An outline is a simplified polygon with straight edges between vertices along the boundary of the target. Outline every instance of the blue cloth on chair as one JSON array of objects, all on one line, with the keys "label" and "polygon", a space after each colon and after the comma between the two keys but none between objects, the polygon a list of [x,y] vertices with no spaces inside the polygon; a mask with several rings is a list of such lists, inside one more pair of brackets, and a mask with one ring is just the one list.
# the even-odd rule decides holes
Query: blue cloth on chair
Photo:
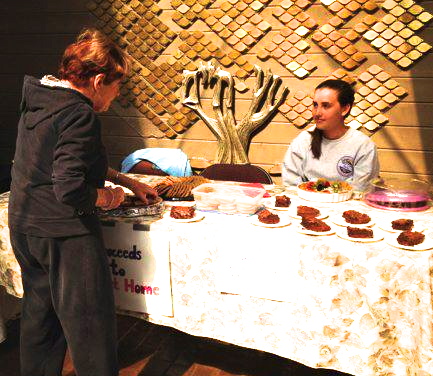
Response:
[{"label": "blue cloth on chair", "polygon": [[189,176],[193,175],[191,167],[187,156],[181,149],[163,148],[149,148],[137,150],[126,157],[121,164],[121,172],[125,173],[129,172],[134,165],[143,160],[146,160],[154,164],[160,169],[169,175],[179,177]]}]

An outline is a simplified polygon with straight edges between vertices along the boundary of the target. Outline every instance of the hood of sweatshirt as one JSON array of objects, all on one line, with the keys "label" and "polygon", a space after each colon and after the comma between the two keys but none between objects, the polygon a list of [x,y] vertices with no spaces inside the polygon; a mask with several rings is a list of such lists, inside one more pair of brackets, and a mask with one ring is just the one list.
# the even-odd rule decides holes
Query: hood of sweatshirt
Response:
[{"label": "hood of sweatshirt", "polygon": [[50,78],[41,80],[30,76],[25,76],[24,79],[22,98],[20,108],[25,127],[29,129],[35,128],[38,124],[71,106],[81,103],[86,104],[92,107],[92,101],[76,90],[61,86],[55,78]]}]

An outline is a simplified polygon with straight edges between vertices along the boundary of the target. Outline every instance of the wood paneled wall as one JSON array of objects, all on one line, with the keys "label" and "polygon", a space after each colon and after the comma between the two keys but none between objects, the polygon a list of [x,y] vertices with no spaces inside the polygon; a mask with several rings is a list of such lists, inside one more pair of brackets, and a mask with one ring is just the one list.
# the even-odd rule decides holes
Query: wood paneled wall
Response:
[{"label": "wood paneled wall", "polygon": [[[39,76],[47,73],[55,74],[60,56],[65,46],[72,41],[82,27],[96,25],[97,19],[87,8],[88,2],[84,0],[42,0],[35,2],[19,0],[0,2],[0,119],[0,163],[9,163],[13,157],[22,81],[24,74]],[[408,70],[401,70],[361,39],[355,45],[367,57],[367,61],[349,74],[356,77],[374,63],[383,68],[407,91],[407,95],[385,114],[390,121],[373,133],[363,129],[378,144],[382,175],[396,175],[406,177],[416,177],[433,181],[433,52],[428,53]],[[132,106],[125,108],[115,102],[112,109],[102,116],[104,127],[104,137],[112,165],[116,167],[125,156],[138,148],[151,147],[164,147],[181,148],[191,157],[214,160],[216,149],[215,137],[200,120],[176,138],[168,138],[139,111]],[[251,63],[256,63],[282,77],[284,83],[291,91],[289,97],[298,91],[312,92],[313,88],[340,66],[313,42],[307,54],[319,65],[308,78],[300,79],[272,59],[265,62],[258,60],[257,53],[271,40],[272,36],[281,25],[275,17],[268,16],[267,21],[274,27],[262,40],[245,55]],[[269,169],[280,163],[290,142],[302,130],[292,124],[281,113],[277,113],[268,126],[254,136],[249,152],[250,162]],[[173,14],[170,0],[154,1],[163,11],[160,17],[173,31],[179,32],[183,30],[170,19]],[[252,91],[236,94],[236,116],[241,117],[248,107]],[[318,1],[307,10],[321,26],[331,14],[323,11],[323,6]],[[433,22],[417,34],[433,46]],[[197,21],[190,29],[212,34],[208,26],[203,21]],[[161,62],[176,53],[176,45],[172,44],[159,58]],[[433,1],[418,2],[427,11],[433,14]],[[214,38],[216,44],[223,50],[230,50],[221,38]],[[265,12],[271,12],[274,5],[281,1],[270,1]],[[210,8],[221,6],[222,1],[215,0]],[[251,87],[255,78],[251,77],[245,81]],[[350,28],[353,22],[348,22],[345,29]],[[208,102],[209,95],[205,95],[204,103]]]}]

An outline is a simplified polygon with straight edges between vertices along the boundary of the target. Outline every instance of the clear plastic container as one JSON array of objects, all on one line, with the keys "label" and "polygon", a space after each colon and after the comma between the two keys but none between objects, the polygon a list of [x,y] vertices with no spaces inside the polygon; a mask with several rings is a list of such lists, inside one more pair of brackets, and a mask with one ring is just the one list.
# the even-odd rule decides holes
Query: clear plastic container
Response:
[{"label": "clear plastic container", "polygon": [[253,214],[257,211],[261,204],[261,200],[266,192],[264,188],[249,187],[241,183],[237,184],[215,183],[205,183],[191,190],[198,210],[214,210],[228,214]]},{"label": "clear plastic container", "polygon": [[432,204],[431,186],[426,182],[418,179],[382,178],[378,178],[371,181],[369,186],[364,195],[364,201],[369,205],[381,209],[399,211],[421,211],[430,208]]}]

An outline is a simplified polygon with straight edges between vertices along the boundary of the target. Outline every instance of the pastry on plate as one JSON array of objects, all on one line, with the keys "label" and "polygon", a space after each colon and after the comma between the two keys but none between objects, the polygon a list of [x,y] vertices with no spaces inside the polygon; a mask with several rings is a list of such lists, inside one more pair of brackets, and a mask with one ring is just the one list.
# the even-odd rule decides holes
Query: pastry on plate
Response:
[{"label": "pastry on plate", "polygon": [[398,219],[391,222],[392,228],[392,229],[397,230],[405,231],[406,230],[412,230],[414,223],[412,219]]},{"label": "pastry on plate", "polygon": [[261,211],[260,211],[258,215],[258,220],[263,223],[268,224],[276,224],[280,222],[280,219],[278,215],[276,214],[271,213],[269,210],[265,209]]},{"label": "pastry on plate", "polygon": [[326,232],[331,230],[331,227],[328,225],[323,221],[314,217],[304,217],[306,216],[302,217],[301,225],[306,229],[311,231],[320,232]]},{"label": "pastry on plate", "polygon": [[194,217],[195,213],[195,208],[191,206],[172,206],[170,212],[170,217],[176,219],[191,219]]},{"label": "pastry on plate", "polygon": [[419,244],[423,242],[425,238],[424,234],[420,232],[413,232],[409,230],[408,230],[401,232],[397,238],[397,242],[402,245],[407,246],[414,246]]},{"label": "pastry on plate", "polygon": [[353,210],[348,210],[343,212],[343,217],[347,223],[354,224],[365,224],[370,222],[371,218],[366,214]]},{"label": "pastry on plate", "polygon": [[297,215],[301,217],[307,216],[310,217],[316,217],[320,215],[320,211],[317,209],[312,207],[299,205],[297,208]]},{"label": "pastry on plate", "polygon": [[289,207],[291,203],[291,199],[287,196],[285,195],[281,195],[279,196],[275,196],[275,207]]},{"label": "pastry on plate", "polygon": [[360,228],[348,226],[347,229],[347,235],[352,238],[372,238],[374,237],[373,230],[368,228]]}]

